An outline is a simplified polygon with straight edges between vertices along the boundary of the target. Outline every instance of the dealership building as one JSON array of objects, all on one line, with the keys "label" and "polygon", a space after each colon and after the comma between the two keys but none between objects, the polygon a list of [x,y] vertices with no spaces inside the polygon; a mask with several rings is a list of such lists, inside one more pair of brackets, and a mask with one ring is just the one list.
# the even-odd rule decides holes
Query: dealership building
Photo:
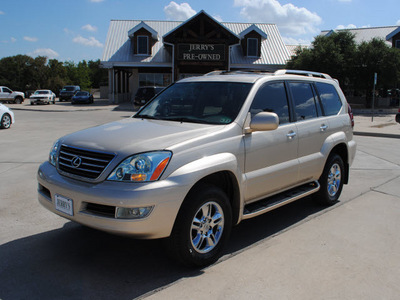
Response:
[{"label": "dealership building", "polygon": [[110,23],[101,64],[108,69],[108,89],[102,97],[108,97],[113,103],[117,103],[130,101],[139,87],[146,86],[166,86],[182,78],[193,76],[199,76],[217,70],[229,70],[262,69],[274,70],[282,68],[291,56],[290,50],[286,46],[275,24],[220,22],[203,11],[183,22],[171,21],[113,20]]}]

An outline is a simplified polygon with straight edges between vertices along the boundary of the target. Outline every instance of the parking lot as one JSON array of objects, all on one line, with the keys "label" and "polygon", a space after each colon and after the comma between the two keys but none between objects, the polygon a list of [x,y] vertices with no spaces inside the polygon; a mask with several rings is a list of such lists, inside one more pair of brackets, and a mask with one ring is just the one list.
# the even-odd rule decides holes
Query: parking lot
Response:
[{"label": "parking lot", "polygon": [[[168,259],[163,250],[162,240],[144,241],[115,236],[87,228],[56,216],[40,206],[37,200],[36,171],[41,162],[46,161],[52,142],[59,137],[74,131],[127,117],[134,113],[130,106],[109,105],[98,100],[93,106],[86,105],[72,106],[69,102],[46,106],[12,105],[17,121],[10,129],[0,131],[0,299],[128,299],[139,298],[162,299],[202,299],[206,297],[227,299],[398,299],[400,288],[398,284],[400,259],[400,158],[399,154],[400,139],[357,135],[358,148],[356,159],[351,169],[350,184],[345,186],[339,203],[329,208],[318,206],[309,197],[251,220],[244,221],[233,230],[225,255],[214,265],[202,270],[189,270]],[[389,126],[381,126],[389,131]]]}]

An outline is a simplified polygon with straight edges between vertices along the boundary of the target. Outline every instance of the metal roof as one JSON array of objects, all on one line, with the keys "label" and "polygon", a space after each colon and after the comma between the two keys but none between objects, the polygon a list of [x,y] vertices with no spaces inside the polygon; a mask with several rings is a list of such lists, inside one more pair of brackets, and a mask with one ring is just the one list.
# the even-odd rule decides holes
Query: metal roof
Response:
[{"label": "metal roof", "polygon": [[[170,67],[172,64],[171,54],[166,51],[162,39],[157,40],[152,48],[152,56],[142,56],[134,55],[131,42],[129,38],[128,33],[131,29],[143,22],[157,32],[160,38],[186,22],[170,21],[153,21],[131,20],[111,20],[101,61],[104,66],[110,67],[115,66],[138,67],[142,66],[155,67]],[[236,45],[232,46],[230,56],[231,67],[243,68],[255,66],[263,67],[266,66],[282,67],[291,56],[283,41],[276,25],[275,24],[255,23],[244,23],[222,22],[221,24],[238,36],[244,31],[254,25],[267,35],[267,39],[262,39],[261,46],[261,57],[252,58],[244,56],[240,45]]]},{"label": "metal roof", "polygon": [[398,26],[386,26],[384,27],[373,27],[361,28],[349,29],[329,30],[321,31],[320,35],[324,36],[328,36],[329,35],[333,32],[349,31],[351,33],[355,35],[355,41],[357,44],[361,44],[363,42],[367,42],[373,39],[374,38],[379,38],[384,40],[388,45],[392,46],[392,43],[385,38],[400,27]]}]

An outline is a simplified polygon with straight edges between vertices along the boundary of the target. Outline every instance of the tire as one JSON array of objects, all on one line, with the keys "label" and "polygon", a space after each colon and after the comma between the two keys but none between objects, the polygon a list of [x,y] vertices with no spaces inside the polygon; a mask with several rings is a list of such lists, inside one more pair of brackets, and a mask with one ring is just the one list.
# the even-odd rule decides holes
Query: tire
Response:
[{"label": "tire", "polygon": [[174,226],[171,236],[166,241],[169,254],[175,259],[187,266],[194,267],[201,267],[209,265],[216,261],[220,256],[230,234],[232,225],[232,213],[230,204],[227,195],[220,189],[211,185],[202,185],[190,192],[183,203]]},{"label": "tire", "polygon": [[324,168],[323,174],[321,176],[319,180],[320,185],[320,189],[316,196],[316,200],[320,203],[324,205],[331,205],[336,204],[340,196],[343,186],[343,182],[345,169],[344,164],[342,159],[339,155],[335,154],[331,154],[328,158],[327,162]]},{"label": "tire", "polygon": [[5,113],[2,117],[0,123],[0,128],[5,129],[6,129],[10,128],[11,124],[11,116],[7,113]]},{"label": "tire", "polygon": [[17,104],[21,104],[23,101],[24,100],[20,97],[16,97],[14,100],[14,103]]}]

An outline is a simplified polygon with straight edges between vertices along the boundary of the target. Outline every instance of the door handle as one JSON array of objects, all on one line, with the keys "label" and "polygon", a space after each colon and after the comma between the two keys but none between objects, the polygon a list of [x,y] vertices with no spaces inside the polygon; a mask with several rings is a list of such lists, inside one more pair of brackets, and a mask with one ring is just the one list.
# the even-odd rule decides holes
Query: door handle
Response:
[{"label": "door handle", "polygon": [[289,132],[285,135],[290,139],[292,139],[297,135],[296,132],[292,131]]},{"label": "door handle", "polygon": [[321,132],[322,131],[325,131],[328,127],[326,124],[322,124],[320,127]]}]

